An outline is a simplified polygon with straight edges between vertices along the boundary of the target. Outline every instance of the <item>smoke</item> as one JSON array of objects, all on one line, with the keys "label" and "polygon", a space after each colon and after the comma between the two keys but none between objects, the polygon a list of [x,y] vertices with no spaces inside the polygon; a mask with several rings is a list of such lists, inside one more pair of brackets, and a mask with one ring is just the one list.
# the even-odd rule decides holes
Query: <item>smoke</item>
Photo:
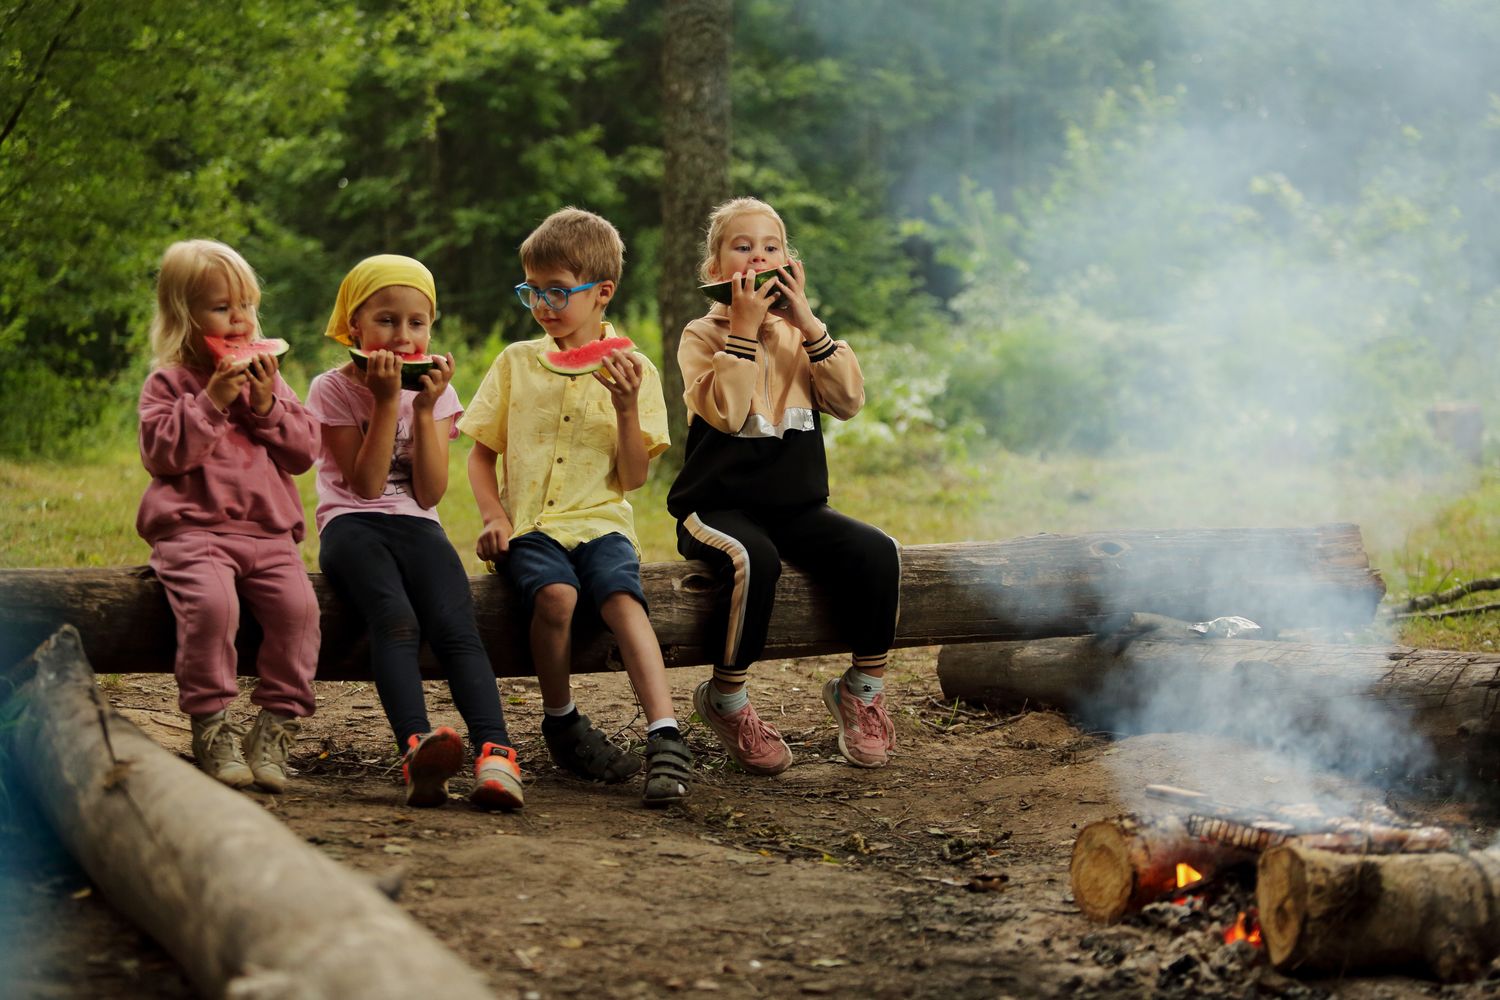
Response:
[{"label": "smoke", "polygon": [[[951,300],[953,356],[944,360],[949,419],[974,423],[1014,451],[1108,455],[1117,480],[1099,484],[1085,513],[1094,528],[1365,521],[1372,495],[1421,472],[1434,493],[1463,471],[1428,428],[1426,409],[1445,400],[1487,400],[1500,373],[1492,338],[1500,308],[1500,114],[1492,64],[1500,32],[1500,8],[1468,0],[1336,0],[1310,5],[1293,0],[1149,0],[1106,7],[1013,0],[945,9],[932,28],[893,5],[869,5],[856,24],[826,25],[830,46],[883,34],[892,60],[947,47],[948,59],[926,69],[934,86],[949,86],[943,122],[922,135],[923,147],[944,155],[909,155],[898,201],[916,214],[939,202],[932,229],[948,242],[967,289]],[[1093,716],[1118,732],[1214,731],[1256,744],[1311,767],[1387,776],[1430,767],[1431,755],[1399,710],[1250,665],[1227,674],[1155,676],[1144,665],[1096,701]],[[1399,496],[1365,532],[1372,550],[1389,545],[1432,510],[1433,499]],[[1146,523],[1108,519],[1123,510],[1151,517]],[[1157,455],[1155,464],[1131,465],[1132,455]]]}]

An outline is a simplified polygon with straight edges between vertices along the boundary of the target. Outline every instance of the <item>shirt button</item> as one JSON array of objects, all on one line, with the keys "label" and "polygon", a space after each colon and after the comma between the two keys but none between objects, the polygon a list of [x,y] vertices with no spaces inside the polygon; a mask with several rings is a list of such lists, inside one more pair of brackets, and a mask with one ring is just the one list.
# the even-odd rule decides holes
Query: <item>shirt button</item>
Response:
[{"label": "shirt button", "polygon": [[563,421],[565,422],[569,422],[571,418],[570,415],[564,415],[563,417]]},{"label": "shirt button", "polygon": [[565,461],[564,460],[561,456],[556,459],[557,464],[561,464]]},{"label": "shirt button", "polygon": [[555,500],[549,500],[548,499],[547,504],[549,507],[555,505]]}]

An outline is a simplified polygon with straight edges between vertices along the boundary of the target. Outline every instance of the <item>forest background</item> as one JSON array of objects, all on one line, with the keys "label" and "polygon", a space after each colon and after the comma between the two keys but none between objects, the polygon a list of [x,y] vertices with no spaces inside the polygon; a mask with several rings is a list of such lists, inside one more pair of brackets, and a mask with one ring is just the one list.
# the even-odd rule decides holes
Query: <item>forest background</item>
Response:
[{"label": "forest background", "polygon": [[[1125,0],[1063,5],[1046,0],[738,0],[732,7],[730,188],[774,203],[807,263],[818,315],[857,347],[871,390],[865,412],[831,431],[836,500],[912,542],[1060,530],[1359,519],[1398,591],[1495,570],[1496,487],[1435,441],[1424,415],[1437,402],[1489,402],[1500,363],[1493,340],[1500,308],[1500,99],[1491,55],[1500,47],[1500,7],[1477,0],[1240,0]],[[221,4],[5,0],[0,18],[0,474],[13,501],[2,518],[8,565],[144,562],[130,523],[144,478],[134,457],[134,399],[149,365],[145,337],[155,265],[171,240],[210,235],[240,248],[264,279],[263,328],[294,344],[285,372],[296,389],[341,358],[321,333],[339,277],[370,252],[411,253],[434,269],[442,303],[434,344],[456,355],[465,400],[503,343],[536,334],[513,295],[519,241],[550,210],[573,203],[609,216],[627,241],[627,273],[611,317],[663,367],[656,291],[662,276],[663,44],[679,26],[653,1],[258,0]],[[649,558],[673,557],[659,473],[639,501]],[[466,494],[445,500],[444,517],[461,552],[473,537]],[[1462,643],[1493,641],[1483,626]]]}]

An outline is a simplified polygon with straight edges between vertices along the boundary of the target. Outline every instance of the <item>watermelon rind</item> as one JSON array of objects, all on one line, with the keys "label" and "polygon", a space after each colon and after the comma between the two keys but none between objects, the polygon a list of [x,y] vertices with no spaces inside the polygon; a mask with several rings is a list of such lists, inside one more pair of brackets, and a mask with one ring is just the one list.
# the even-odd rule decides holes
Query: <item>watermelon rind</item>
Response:
[{"label": "watermelon rind", "polygon": [[238,348],[218,347],[217,344],[222,343],[222,338],[204,337],[205,343],[211,353],[217,361],[226,356],[235,357],[237,365],[247,365],[256,355],[265,354],[279,358],[289,350],[288,342],[279,338],[260,338],[248,344],[253,350]]},{"label": "watermelon rind", "polygon": [[616,350],[634,350],[634,343],[624,337],[613,337],[591,342],[581,347],[563,351],[545,352],[539,356],[540,365],[550,372],[569,377],[585,375],[600,370],[603,366],[603,358]]},{"label": "watermelon rind", "polygon": [[[724,305],[732,305],[732,279],[719,282],[699,285],[700,290],[709,298]],[[758,289],[768,281],[778,276],[778,272],[771,270],[756,273],[755,286]]]},{"label": "watermelon rind", "polygon": [[[401,370],[401,384],[403,388],[418,391],[422,389],[421,377],[436,366],[430,353],[419,360],[403,360]],[[348,351],[355,365],[361,370],[366,370],[369,354],[358,348],[350,347]]]}]

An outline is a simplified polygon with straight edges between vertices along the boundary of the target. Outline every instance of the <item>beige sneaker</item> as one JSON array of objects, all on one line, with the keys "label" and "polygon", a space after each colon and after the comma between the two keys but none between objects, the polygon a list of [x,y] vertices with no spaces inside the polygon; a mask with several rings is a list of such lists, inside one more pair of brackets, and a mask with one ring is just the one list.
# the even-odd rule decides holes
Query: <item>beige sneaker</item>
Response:
[{"label": "beige sneaker", "polygon": [[297,719],[262,709],[243,743],[243,752],[255,783],[264,790],[275,793],[284,792],[288,779],[286,763],[301,727]]},{"label": "beige sneaker", "polygon": [[224,710],[211,715],[192,717],[191,724],[193,753],[201,769],[217,780],[233,788],[244,788],[254,783],[255,777],[243,758],[241,744],[245,731],[243,726],[230,722]]}]

